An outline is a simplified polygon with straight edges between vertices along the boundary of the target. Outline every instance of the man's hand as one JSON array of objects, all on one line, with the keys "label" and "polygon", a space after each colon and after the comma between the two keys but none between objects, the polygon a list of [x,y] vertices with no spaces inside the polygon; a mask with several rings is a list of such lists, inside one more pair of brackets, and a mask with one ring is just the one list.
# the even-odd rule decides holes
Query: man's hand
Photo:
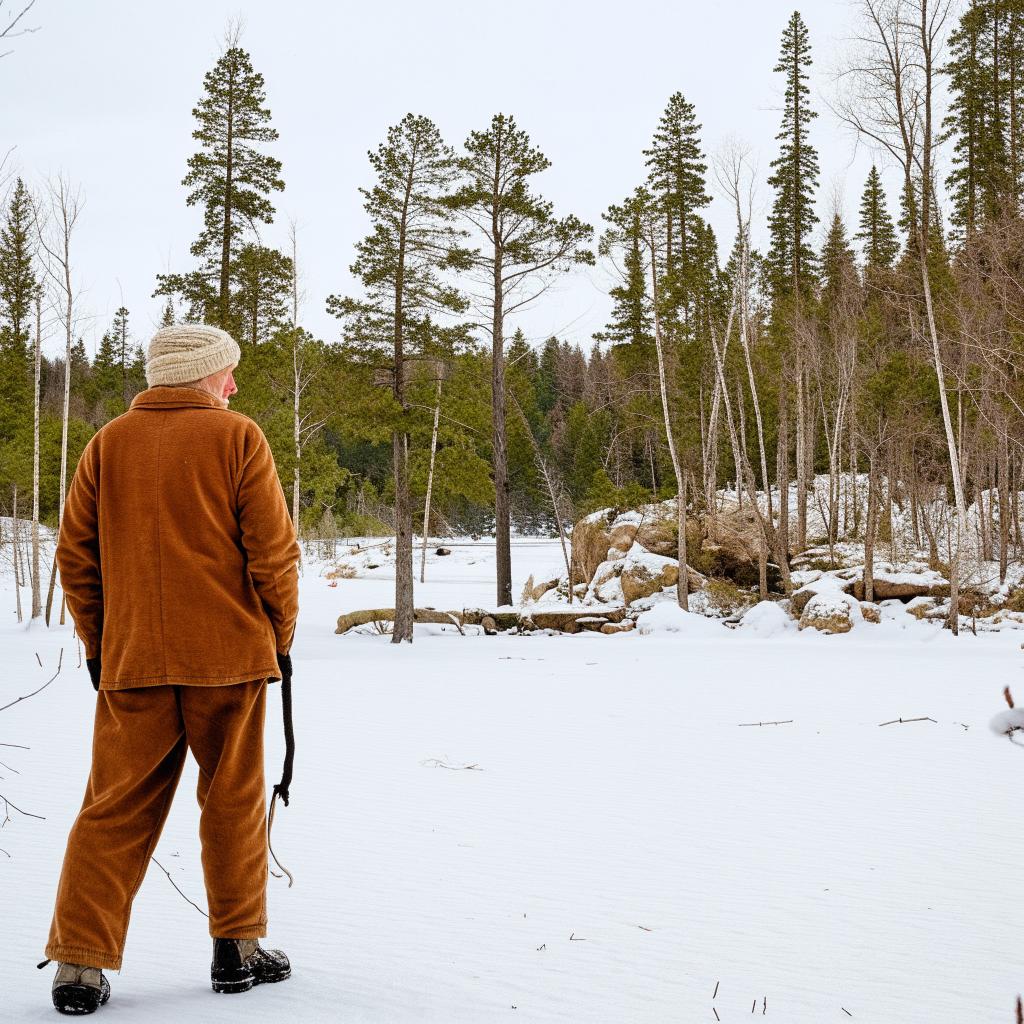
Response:
[{"label": "man's hand", "polygon": [[101,655],[91,659],[86,659],[86,663],[90,676],[94,690],[99,691],[101,675]]}]

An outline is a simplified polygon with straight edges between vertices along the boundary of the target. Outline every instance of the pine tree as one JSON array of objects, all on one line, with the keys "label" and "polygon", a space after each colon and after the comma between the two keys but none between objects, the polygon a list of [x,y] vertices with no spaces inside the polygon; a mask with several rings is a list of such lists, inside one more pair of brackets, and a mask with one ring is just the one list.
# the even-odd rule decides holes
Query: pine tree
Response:
[{"label": "pine tree", "polygon": [[32,398],[32,355],[29,343],[32,306],[39,286],[33,268],[32,219],[32,200],[22,180],[18,178],[12,191],[5,220],[0,230],[0,433],[9,438],[31,416]]},{"label": "pine tree", "polygon": [[125,409],[130,401],[129,387],[129,374],[131,365],[133,361],[133,347],[130,342],[130,332],[128,324],[129,310],[122,305],[115,312],[111,331],[116,343],[118,366],[120,379],[119,395]]},{"label": "pine tree", "polygon": [[[781,144],[780,153],[771,165],[775,173],[768,179],[776,194],[769,220],[771,243],[767,261],[774,300],[773,316],[777,337],[792,354],[792,381],[780,385],[780,437],[777,470],[779,489],[789,489],[787,386],[795,392],[797,513],[795,544],[801,550],[806,542],[808,485],[813,473],[813,443],[810,436],[816,415],[808,406],[808,384],[802,342],[794,327],[802,315],[802,307],[811,295],[815,277],[814,255],[808,239],[818,219],[813,210],[819,170],[817,151],[809,142],[810,122],[817,116],[810,106],[808,72],[811,62],[808,32],[799,12],[794,12],[784,30],[779,60],[774,70],[785,79],[784,110],[778,139]],[[780,531],[785,539],[788,535],[788,502],[784,497],[780,503]]]},{"label": "pine tree", "polygon": [[639,191],[619,205],[612,205],[603,217],[611,226],[602,236],[598,252],[603,256],[611,256],[615,251],[621,254],[620,282],[608,291],[613,303],[610,322],[596,340],[608,340],[614,344],[631,346],[637,358],[653,357],[654,342],[653,331],[653,313],[647,286],[647,263],[644,255],[643,220],[649,193]]},{"label": "pine tree", "polygon": [[818,219],[814,212],[814,199],[819,173],[817,150],[809,143],[809,126],[817,114],[810,106],[810,92],[807,82],[811,62],[808,32],[799,12],[794,12],[783,33],[779,61],[773,70],[785,76],[785,104],[780,133],[776,137],[781,144],[780,155],[770,164],[775,171],[768,181],[777,193],[769,220],[771,235],[769,261],[776,293],[798,296],[813,282],[814,254],[809,242],[811,232]]},{"label": "pine tree", "polygon": [[392,360],[389,368],[394,402],[392,420],[392,462],[395,493],[396,549],[396,608],[393,642],[412,641],[413,619],[412,524],[409,465],[411,359],[423,352],[429,342],[431,313],[458,313],[466,308],[466,299],[444,279],[446,269],[467,269],[469,254],[460,246],[461,234],[452,224],[453,213],[449,199],[457,171],[455,156],[429,118],[407,114],[400,123],[389,129],[387,140],[368,156],[377,180],[371,189],[361,189],[373,231],[359,243],[351,273],[363,283],[363,299],[329,297],[328,310],[346,321],[350,338],[371,352],[389,351]]},{"label": "pine tree", "polygon": [[233,273],[238,288],[231,297],[234,313],[233,319],[238,340],[245,340],[254,345],[270,340],[274,332],[286,326],[289,321],[288,305],[292,283],[292,260],[276,250],[255,244],[246,244],[239,252]]},{"label": "pine tree", "polygon": [[859,232],[853,237],[862,244],[865,268],[869,271],[891,268],[899,249],[899,245],[891,217],[888,212],[885,194],[877,168],[873,165],[866,182],[860,206]]},{"label": "pine tree", "polygon": [[821,252],[820,265],[822,288],[822,306],[827,310],[835,304],[835,299],[844,292],[855,278],[855,265],[854,254],[847,238],[845,225],[839,213],[835,213]]},{"label": "pine tree", "polygon": [[954,138],[953,170],[947,179],[952,201],[952,222],[965,237],[973,233],[983,222],[997,216],[1007,204],[1016,209],[1021,199],[1021,92],[1024,85],[1024,11],[1019,0],[972,0],[949,39],[952,58],[945,70],[949,77],[951,100],[945,123],[946,136]]},{"label": "pine tree", "polygon": [[269,196],[284,188],[280,161],[257,148],[278,138],[278,131],[270,125],[271,113],[265,105],[264,77],[253,69],[249,53],[233,43],[204,77],[204,94],[192,112],[199,125],[192,135],[203,147],[188,160],[189,172],[182,183],[190,189],[186,204],[204,207],[204,229],[190,251],[202,261],[200,270],[185,274],[158,275],[157,295],[181,294],[189,304],[193,318],[199,316],[229,331],[238,330],[241,317],[232,300],[232,285],[247,233],[260,224],[271,224],[275,212]]},{"label": "pine tree", "polygon": [[8,327],[14,339],[26,343],[30,332],[31,313],[37,281],[33,266],[34,246],[32,242],[32,199],[20,176],[16,181],[8,207],[6,219],[0,230],[0,327]]},{"label": "pine tree", "polygon": [[706,166],[701,149],[699,135],[701,126],[697,123],[693,105],[685,101],[681,93],[676,92],[670,98],[653,138],[651,148],[644,151],[649,169],[648,188],[659,204],[665,220],[665,258],[662,270],[666,279],[664,313],[665,326],[671,329],[680,323],[685,337],[692,337],[690,321],[693,312],[698,238],[703,226],[699,211],[710,203],[711,198],[706,191]]},{"label": "pine tree", "polygon": [[486,130],[471,132],[465,143],[465,154],[459,163],[466,182],[456,193],[455,204],[484,237],[485,249],[475,257],[475,266],[486,283],[485,313],[491,338],[492,455],[495,489],[496,576],[497,603],[504,606],[512,602],[511,561],[511,510],[506,417],[504,335],[506,314],[526,306],[552,277],[580,263],[594,263],[593,255],[587,247],[593,229],[573,215],[556,219],[552,204],[531,192],[530,179],[548,168],[551,163],[509,115],[496,114]]},{"label": "pine tree", "polygon": [[560,344],[556,336],[549,337],[543,347],[538,362],[536,387],[538,407],[542,413],[546,416],[554,409],[559,400],[558,367]]},{"label": "pine tree", "polygon": [[112,414],[111,407],[121,390],[122,378],[118,349],[118,341],[113,331],[107,331],[103,335],[90,371],[88,391],[91,403],[98,403],[101,407],[100,422],[104,422]]}]

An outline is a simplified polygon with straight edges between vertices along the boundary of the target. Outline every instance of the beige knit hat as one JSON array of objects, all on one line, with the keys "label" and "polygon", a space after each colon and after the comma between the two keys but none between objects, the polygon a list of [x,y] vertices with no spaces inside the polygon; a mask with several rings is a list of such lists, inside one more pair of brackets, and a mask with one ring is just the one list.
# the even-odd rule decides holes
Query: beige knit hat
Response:
[{"label": "beige knit hat", "polygon": [[181,384],[192,382],[237,364],[240,360],[240,348],[230,334],[218,328],[202,324],[179,324],[159,329],[149,343],[145,369],[148,386]]}]

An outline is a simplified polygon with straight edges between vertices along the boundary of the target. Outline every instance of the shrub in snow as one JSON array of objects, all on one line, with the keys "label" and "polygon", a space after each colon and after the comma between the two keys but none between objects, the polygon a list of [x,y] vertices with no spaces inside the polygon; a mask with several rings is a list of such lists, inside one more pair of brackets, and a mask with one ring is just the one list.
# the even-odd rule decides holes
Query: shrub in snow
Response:
[{"label": "shrub in snow", "polygon": [[744,590],[729,580],[716,578],[709,579],[700,593],[706,596],[706,614],[718,617],[730,617],[746,611],[756,601],[749,591]]},{"label": "shrub in snow", "polygon": [[746,612],[736,627],[749,635],[762,638],[769,638],[789,630],[796,628],[796,624],[779,603],[770,601],[761,601]]},{"label": "shrub in snow", "polygon": [[922,620],[930,616],[938,607],[938,603],[935,599],[928,597],[920,597],[912,600],[906,604],[906,611],[911,615],[918,619]]}]

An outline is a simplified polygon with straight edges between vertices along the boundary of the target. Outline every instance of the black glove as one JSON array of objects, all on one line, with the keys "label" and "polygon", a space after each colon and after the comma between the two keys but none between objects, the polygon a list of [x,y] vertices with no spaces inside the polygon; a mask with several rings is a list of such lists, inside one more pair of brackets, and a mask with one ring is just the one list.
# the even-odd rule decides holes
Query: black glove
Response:
[{"label": "black glove", "polygon": [[90,676],[94,690],[99,691],[101,675],[101,656],[97,656],[96,658],[86,659],[86,663]]},{"label": "black glove", "polygon": [[277,657],[281,681],[291,680],[292,676],[292,664],[290,654],[283,654],[278,651]]}]

